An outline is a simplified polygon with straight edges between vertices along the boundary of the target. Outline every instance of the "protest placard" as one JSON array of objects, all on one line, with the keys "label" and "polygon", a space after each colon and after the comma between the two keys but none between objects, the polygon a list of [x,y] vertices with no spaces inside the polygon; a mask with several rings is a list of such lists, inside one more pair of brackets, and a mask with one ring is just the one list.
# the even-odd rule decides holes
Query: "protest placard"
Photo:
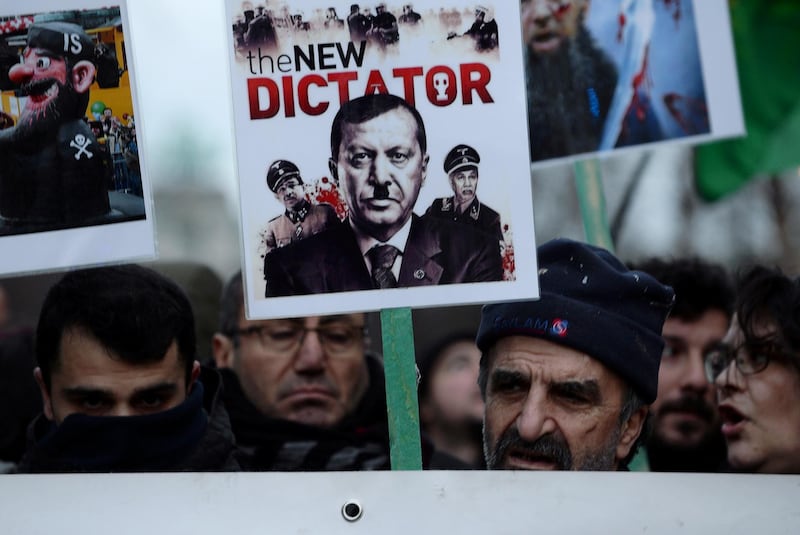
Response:
[{"label": "protest placard", "polygon": [[398,307],[427,306],[532,297],[538,295],[518,6],[498,2],[476,8],[472,2],[450,1],[416,11],[408,5],[359,7],[348,2],[298,2],[273,8],[229,0],[231,76],[241,205],[246,296],[249,317],[279,317]]},{"label": "protest placard", "polygon": [[139,153],[141,129],[137,130],[134,73],[124,1],[111,5],[93,0],[67,2],[38,0],[25,3],[24,11],[19,3],[4,4],[0,11],[0,230],[0,274],[60,269],[68,267],[154,257],[155,253],[154,230],[149,212],[150,186]]}]

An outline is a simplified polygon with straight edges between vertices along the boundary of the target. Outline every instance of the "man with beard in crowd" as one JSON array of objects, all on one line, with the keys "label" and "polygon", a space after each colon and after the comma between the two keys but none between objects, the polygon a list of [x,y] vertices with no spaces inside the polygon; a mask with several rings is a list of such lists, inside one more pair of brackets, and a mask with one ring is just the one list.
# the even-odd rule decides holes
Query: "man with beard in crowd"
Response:
[{"label": "man with beard in crowd", "polygon": [[[722,267],[693,258],[673,260],[651,259],[635,266],[674,288],[676,295],[675,305],[663,328],[665,346],[659,371],[658,396],[652,407],[653,433],[646,443],[646,459],[652,471],[715,472],[725,468],[726,451],[716,407],[715,390],[706,377],[704,369],[704,356],[724,338],[731,320],[734,301],[734,290],[728,275]],[[632,470],[644,469],[644,457],[640,455],[631,464]]]},{"label": "man with beard in crowd", "polygon": [[523,0],[520,4],[525,48],[530,149],[532,161],[536,161],[596,150],[600,143],[605,121],[615,90],[618,76],[616,68],[606,53],[597,46],[585,25],[586,14],[589,8],[590,0]]},{"label": "man with beard in crowd", "polygon": [[656,398],[659,363],[663,351],[662,326],[675,298],[672,290],[644,272],[631,271],[607,250],[570,240],[558,239],[545,243],[538,249],[540,300],[485,305],[476,341],[482,353],[478,380],[486,403],[484,421],[484,449],[488,469],[569,470],[624,470],[643,438],[649,406]]},{"label": "man with beard in crowd", "polygon": [[35,24],[29,31],[22,62],[9,69],[9,79],[19,87],[16,95],[27,97],[27,102],[15,127],[0,130],[0,214],[5,225],[51,228],[79,224],[96,220],[109,213],[109,201],[100,147],[88,124],[83,120],[89,99],[89,91],[96,73],[94,45],[92,40],[80,26],[63,21]]}]

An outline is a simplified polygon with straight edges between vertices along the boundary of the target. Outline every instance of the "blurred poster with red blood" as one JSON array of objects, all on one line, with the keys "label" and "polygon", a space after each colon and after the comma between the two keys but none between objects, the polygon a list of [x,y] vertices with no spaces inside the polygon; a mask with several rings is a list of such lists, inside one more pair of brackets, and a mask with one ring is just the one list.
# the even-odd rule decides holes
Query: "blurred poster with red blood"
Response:
[{"label": "blurred poster with red blood", "polygon": [[483,3],[449,0],[437,3],[267,2],[227,1],[230,68],[241,206],[243,265],[248,317],[266,318],[404,307],[420,307],[475,303],[538,296],[519,9],[508,2]]},{"label": "blurred poster with red blood", "polygon": [[523,0],[520,4],[524,53],[531,161],[536,165],[658,143],[681,141],[695,143],[744,134],[744,126],[733,52],[728,6],[726,0],[612,0],[590,2],[586,0]]}]

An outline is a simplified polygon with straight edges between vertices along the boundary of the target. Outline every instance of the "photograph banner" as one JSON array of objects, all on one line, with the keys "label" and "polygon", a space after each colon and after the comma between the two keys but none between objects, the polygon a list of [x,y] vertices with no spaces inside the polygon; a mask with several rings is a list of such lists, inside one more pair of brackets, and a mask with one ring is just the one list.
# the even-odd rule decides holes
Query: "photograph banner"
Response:
[{"label": "photograph banner", "polygon": [[734,59],[727,1],[722,0],[610,0],[599,2],[584,0],[523,0],[520,5],[524,54],[531,159],[534,165],[613,151],[655,143],[680,141],[696,143],[744,134],[744,126]]},{"label": "photograph banner", "polygon": [[421,307],[529,298],[538,296],[519,14],[516,5],[498,2],[480,5],[455,0],[433,5],[334,2],[256,3],[227,1],[235,134],[241,205],[243,265],[248,317],[263,318],[403,307]]},{"label": "photograph banner", "polygon": [[141,260],[155,257],[154,230],[150,213],[151,193],[144,166],[140,162],[140,144],[133,64],[125,1],[109,3],[92,0],[70,2],[37,0],[28,2],[4,3],[0,10],[0,259],[0,275],[50,270],[135,259]]}]

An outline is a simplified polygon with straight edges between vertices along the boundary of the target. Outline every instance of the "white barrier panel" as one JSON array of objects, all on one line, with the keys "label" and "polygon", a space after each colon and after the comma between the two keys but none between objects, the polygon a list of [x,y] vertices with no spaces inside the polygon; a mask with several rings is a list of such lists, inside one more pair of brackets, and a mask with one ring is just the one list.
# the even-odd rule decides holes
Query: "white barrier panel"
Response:
[{"label": "white barrier panel", "polygon": [[[487,472],[365,472],[359,473],[268,473],[68,475],[57,476],[11,475],[0,477],[0,533],[10,535],[79,533],[83,535],[168,534],[371,534],[560,534],[569,533],[650,534],[800,534],[800,476],[622,473]],[[347,521],[342,510],[358,519]]]}]

